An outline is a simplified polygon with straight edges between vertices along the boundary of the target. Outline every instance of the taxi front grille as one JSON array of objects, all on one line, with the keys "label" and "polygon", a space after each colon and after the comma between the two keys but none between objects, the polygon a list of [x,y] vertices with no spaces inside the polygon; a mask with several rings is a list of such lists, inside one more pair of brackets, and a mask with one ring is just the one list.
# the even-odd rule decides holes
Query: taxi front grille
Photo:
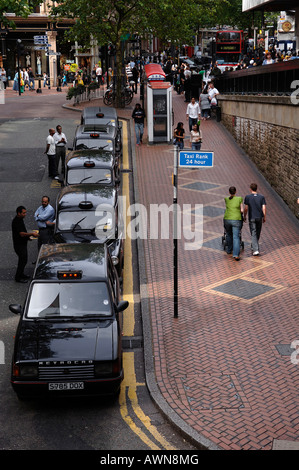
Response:
[{"label": "taxi front grille", "polygon": [[39,366],[39,380],[73,380],[94,379],[94,365],[83,365],[81,366],[55,366],[51,367],[51,366],[45,367]]}]

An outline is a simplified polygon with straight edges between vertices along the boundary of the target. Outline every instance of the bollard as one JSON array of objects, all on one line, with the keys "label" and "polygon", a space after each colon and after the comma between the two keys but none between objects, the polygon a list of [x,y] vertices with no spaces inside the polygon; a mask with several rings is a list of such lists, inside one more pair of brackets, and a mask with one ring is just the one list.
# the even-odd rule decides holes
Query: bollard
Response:
[{"label": "bollard", "polygon": [[56,87],[57,92],[61,92],[62,91],[61,88],[61,78],[57,78],[57,89]]},{"label": "bollard", "polygon": [[221,108],[220,106],[216,106],[216,118],[217,122],[220,122],[221,120]]},{"label": "bollard", "polygon": [[42,93],[41,84],[41,80],[39,77],[38,82],[39,80],[39,85],[36,91],[38,93]]}]

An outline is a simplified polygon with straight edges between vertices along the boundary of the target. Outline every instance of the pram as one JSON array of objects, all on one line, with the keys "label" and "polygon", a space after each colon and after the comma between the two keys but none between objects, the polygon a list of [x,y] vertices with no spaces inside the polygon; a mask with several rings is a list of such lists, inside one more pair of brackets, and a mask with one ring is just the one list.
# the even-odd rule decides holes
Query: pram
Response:
[{"label": "pram", "polygon": [[[224,250],[226,249],[227,243],[226,237],[227,237],[226,231],[224,227],[224,233],[222,237],[222,245]],[[240,247],[243,251],[244,249],[244,242],[242,240],[242,230],[241,228],[239,236],[240,238]]]}]

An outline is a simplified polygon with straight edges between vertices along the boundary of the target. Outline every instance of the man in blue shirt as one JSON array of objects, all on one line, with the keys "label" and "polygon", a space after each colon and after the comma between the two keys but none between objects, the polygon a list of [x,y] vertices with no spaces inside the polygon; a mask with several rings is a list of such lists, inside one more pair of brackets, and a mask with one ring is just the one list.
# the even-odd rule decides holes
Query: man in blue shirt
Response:
[{"label": "man in blue shirt", "polygon": [[247,211],[249,215],[248,217],[249,225],[251,236],[251,247],[253,252],[253,256],[259,255],[259,240],[261,232],[263,222],[266,223],[266,203],[265,199],[263,195],[257,193],[257,184],[253,182],[250,186],[251,194],[246,196],[244,200],[244,213],[243,217],[245,222],[246,220]]},{"label": "man in blue shirt", "polygon": [[40,248],[42,244],[46,244],[50,242],[51,237],[52,233],[52,225],[55,219],[55,211],[53,207],[49,204],[50,200],[48,196],[42,196],[42,203],[40,207],[35,211],[34,217],[37,223],[39,229],[38,248]]}]

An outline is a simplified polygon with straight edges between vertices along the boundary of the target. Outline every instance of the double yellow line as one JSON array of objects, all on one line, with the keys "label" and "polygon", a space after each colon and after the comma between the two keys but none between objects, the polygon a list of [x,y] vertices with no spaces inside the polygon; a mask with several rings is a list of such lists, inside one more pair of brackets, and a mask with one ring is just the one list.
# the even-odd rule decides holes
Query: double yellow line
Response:
[{"label": "double yellow line", "polygon": [[[123,352],[124,375],[124,379],[122,383],[119,399],[120,411],[122,417],[129,427],[151,450],[176,450],[158,431],[156,427],[152,425],[149,417],[145,415],[140,406],[138,401],[137,388],[146,384],[142,383],[138,383],[136,379],[135,366],[135,359],[134,352]],[[128,300],[130,304],[128,309],[124,312],[123,333],[126,337],[134,336],[135,319],[134,310],[133,278],[132,263],[132,251],[131,240],[127,236],[125,243],[124,263],[125,271],[123,281],[123,299]],[[129,170],[129,156],[128,123],[123,120],[123,170]],[[129,180],[129,173],[124,172],[122,177],[123,193],[126,197],[127,207],[130,203]],[[134,414],[134,420],[130,415],[128,408],[128,401]],[[141,426],[136,424],[135,420],[141,424]],[[125,220],[126,212],[123,216]]]}]

